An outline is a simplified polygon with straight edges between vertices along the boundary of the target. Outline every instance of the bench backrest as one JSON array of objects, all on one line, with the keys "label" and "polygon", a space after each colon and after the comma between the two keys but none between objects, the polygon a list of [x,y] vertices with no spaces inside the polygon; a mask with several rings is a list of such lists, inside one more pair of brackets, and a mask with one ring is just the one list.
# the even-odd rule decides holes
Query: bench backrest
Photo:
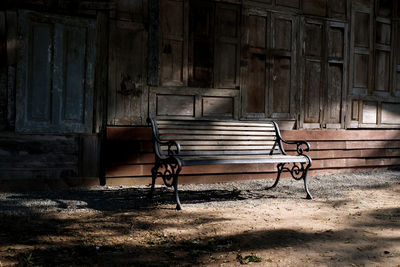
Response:
[{"label": "bench backrest", "polygon": [[[174,140],[180,144],[181,151],[180,155],[239,155],[258,154],[262,155],[277,154],[281,154],[282,152],[277,141],[279,134],[279,130],[276,124],[272,122],[255,122],[221,121],[197,121],[175,120],[177,121],[157,120],[158,134],[158,138],[162,141],[167,141]],[[168,146],[160,146],[161,153],[167,154]]]}]

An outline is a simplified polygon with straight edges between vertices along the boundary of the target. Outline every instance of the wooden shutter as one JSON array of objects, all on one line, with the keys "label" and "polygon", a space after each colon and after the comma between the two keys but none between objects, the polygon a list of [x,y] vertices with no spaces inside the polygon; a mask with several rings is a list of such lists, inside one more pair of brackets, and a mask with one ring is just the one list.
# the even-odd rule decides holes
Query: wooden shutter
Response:
[{"label": "wooden shutter", "polygon": [[304,122],[303,127],[306,128],[319,128],[321,122],[322,100],[322,96],[324,89],[324,66],[323,61],[324,58],[322,46],[324,39],[324,23],[320,20],[316,20],[306,19],[303,23],[303,30],[302,34],[303,46],[303,59],[302,77],[304,84],[304,95],[302,112],[304,117],[302,121]]},{"label": "wooden shutter", "polygon": [[374,24],[375,22],[375,27],[374,60],[374,82],[373,93],[382,96],[390,97],[391,87],[391,63],[392,53],[391,49],[392,41],[392,25],[391,21],[392,5],[392,1],[384,1],[380,0],[376,2],[376,6],[375,10],[376,14]]},{"label": "wooden shutter", "polygon": [[270,26],[270,17],[267,13],[261,14],[258,12],[253,12],[250,10],[245,10],[243,17],[243,28],[242,41],[243,51],[242,55],[244,63],[242,67],[241,73],[242,107],[242,116],[246,118],[262,118],[266,117],[267,109],[266,111],[267,96],[266,92],[269,79],[269,70],[266,63],[267,57],[267,51],[268,41],[267,37]]},{"label": "wooden shutter", "polygon": [[400,22],[398,21],[397,21],[394,26],[395,32],[394,30],[395,44],[394,49],[395,53],[394,62],[394,69],[393,73],[394,77],[394,87],[393,92],[394,96],[399,97],[400,97]]},{"label": "wooden shutter", "polygon": [[239,24],[240,26],[240,7],[236,5],[225,4],[217,3],[216,10],[216,30],[215,41],[216,45],[215,52],[215,80],[214,87],[219,88],[235,88],[239,86],[239,65],[240,33]]},{"label": "wooden shutter", "polygon": [[326,80],[326,85],[324,93],[323,110],[323,126],[326,128],[340,128],[344,127],[344,113],[345,109],[344,105],[346,88],[347,87],[346,78],[346,74],[347,70],[346,66],[347,58],[346,54],[347,40],[347,28],[345,23],[337,22],[327,22],[326,30],[327,32],[327,49],[326,72],[327,79]]},{"label": "wooden shutter", "polygon": [[358,2],[354,2],[352,8],[351,31],[352,35],[350,55],[350,94],[358,96],[365,96],[371,91],[372,87],[373,47],[373,15],[372,8],[369,4],[365,4]]},{"label": "wooden shutter", "polygon": [[269,113],[272,118],[283,118],[287,119],[294,118],[295,114],[294,97],[297,92],[298,88],[296,81],[296,68],[297,62],[296,57],[297,41],[297,19],[288,15],[276,14],[272,14],[271,27],[271,36],[272,42],[270,51],[271,73],[269,83]]},{"label": "wooden shutter", "polygon": [[182,86],[187,84],[187,29],[186,31],[187,23],[187,8],[184,1],[170,0],[161,0],[160,5],[160,20],[162,39],[160,53],[160,71],[161,85],[166,86]]},{"label": "wooden shutter", "polygon": [[94,45],[94,33],[95,23],[91,21],[54,15],[47,15],[31,12],[21,12],[19,24],[24,43],[20,61],[18,65],[17,98],[17,110],[16,125],[17,131],[24,132],[91,132],[93,109],[93,83],[95,46]]},{"label": "wooden shutter", "polygon": [[213,74],[214,72],[214,38],[215,4],[211,2],[202,0],[192,0],[190,3],[189,30],[189,57],[188,62],[189,66],[188,81],[188,85],[192,87],[204,87],[209,88],[213,86],[214,80]]},{"label": "wooden shutter", "polygon": [[110,25],[109,60],[109,82],[108,105],[108,123],[114,125],[144,124],[147,112],[146,102],[147,96],[147,91],[144,84],[146,80],[145,73],[145,61],[147,38],[143,23],[117,21],[111,20]]},{"label": "wooden shutter", "polygon": [[303,66],[302,76],[304,93],[303,96],[303,109],[301,113],[302,128],[339,128],[344,127],[344,106],[346,87],[346,68],[347,56],[346,51],[347,43],[347,28],[346,23],[306,18],[303,23],[302,39],[303,41]]}]

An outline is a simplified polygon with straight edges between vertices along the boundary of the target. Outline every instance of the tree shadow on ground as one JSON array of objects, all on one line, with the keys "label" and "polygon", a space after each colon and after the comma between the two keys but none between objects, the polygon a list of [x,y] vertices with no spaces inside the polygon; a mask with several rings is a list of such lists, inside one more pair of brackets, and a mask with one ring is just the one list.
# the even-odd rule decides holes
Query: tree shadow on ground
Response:
[{"label": "tree shadow on ground", "polygon": [[[14,236],[13,243],[32,245],[36,244],[34,249],[28,251],[23,249],[15,250],[13,256],[21,265],[54,266],[181,266],[189,266],[214,263],[221,264],[238,264],[238,257],[241,253],[245,254],[254,251],[266,250],[274,253],[291,247],[305,252],[304,257],[317,245],[322,243],[327,252],[333,253],[331,259],[327,258],[323,264],[335,263],[333,257],[340,257],[339,262],[356,265],[364,265],[373,261],[377,262],[386,255],[386,248],[381,244],[394,243],[400,244],[400,238],[364,236],[362,231],[358,231],[351,228],[338,231],[329,231],[313,233],[290,229],[280,229],[257,231],[250,231],[232,235],[207,237],[201,240],[185,239],[180,239],[176,237],[170,237],[166,240],[161,238],[140,243],[123,243],[113,244],[109,242],[105,244],[99,239],[78,239],[56,243],[52,242],[43,243],[38,247],[37,235],[25,235],[25,233],[34,232],[34,228],[52,225],[51,229],[47,229],[43,234],[50,235],[54,234],[73,235],[75,234],[66,230],[71,222],[67,221],[61,221],[47,220],[43,218],[38,218],[35,222],[27,226],[25,231],[21,233],[22,240],[20,236]],[[137,229],[127,229],[121,227],[118,232],[127,234]],[[219,259],[210,255],[226,255]],[[369,253],[362,253],[365,249]],[[301,265],[301,257],[298,263]],[[361,244],[357,242],[362,239]]]}]

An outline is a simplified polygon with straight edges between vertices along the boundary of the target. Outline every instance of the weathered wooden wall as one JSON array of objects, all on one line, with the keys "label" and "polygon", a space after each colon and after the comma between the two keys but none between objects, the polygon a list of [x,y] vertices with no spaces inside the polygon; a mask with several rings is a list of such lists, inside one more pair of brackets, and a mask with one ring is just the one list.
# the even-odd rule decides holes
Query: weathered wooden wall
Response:
[{"label": "weathered wooden wall", "polygon": [[[106,127],[102,122],[102,113],[99,109],[105,101],[104,92],[108,89],[101,82],[104,78],[100,76],[102,66],[106,66],[108,61],[100,66],[104,47],[109,43],[99,39],[102,35],[96,30],[104,27],[104,20],[108,24],[109,10],[113,4],[102,2],[97,3],[72,1],[4,1],[0,8],[0,188],[5,189],[39,189],[98,182],[100,170],[101,129]],[[106,20],[100,18],[107,11]],[[80,179],[84,177],[95,179]]]},{"label": "weathered wooden wall", "polygon": [[[142,129],[148,116],[160,118],[181,119],[277,120],[288,138],[300,137],[311,141],[314,149],[311,155],[315,160],[312,172],[393,166],[398,165],[399,153],[400,103],[400,5],[398,0],[111,0],[96,1],[44,0],[5,0],[0,6],[0,181],[17,175],[31,180],[38,176],[60,178],[68,176],[83,177],[148,177],[152,160],[149,129]],[[188,168],[185,172],[186,181],[272,176],[271,166],[249,166],[214,166],[207,169],[208,176],[201,175],[200,168]],[[73,149],[64,151],[66,141]]]}]

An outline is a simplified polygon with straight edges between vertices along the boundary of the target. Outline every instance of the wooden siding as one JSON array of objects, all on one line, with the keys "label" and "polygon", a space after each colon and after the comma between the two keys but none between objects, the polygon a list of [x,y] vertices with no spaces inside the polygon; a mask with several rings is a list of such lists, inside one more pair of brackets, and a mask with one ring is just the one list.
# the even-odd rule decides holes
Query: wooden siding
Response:
[{"label": "wooden siding", "polygon": [[[312,150],[309,154],[313,160],[313,164],[310,170],[312,175],[359,170],[368,170],[372,168],[386,168],[400,165],[400,130],[303,130],[295,131],[282,131],[282,136],[288,140],[309,140]],[[152,165],[154,158],[152,152],[151,129],[146,127],[109,127],[107,131],[107,145],[106,149],[107,161],[106,171],[107,183],[141,184],[149,182]],[[182,181],[189,182],[209,182],[228,181],[246,179],[259,179],[275,177],[276,166],[268,164],[232,164],[230,165],[190,166],[185,167],[182,172]],[[287,147],[288,153],[294,153],[293,147]]]}]

